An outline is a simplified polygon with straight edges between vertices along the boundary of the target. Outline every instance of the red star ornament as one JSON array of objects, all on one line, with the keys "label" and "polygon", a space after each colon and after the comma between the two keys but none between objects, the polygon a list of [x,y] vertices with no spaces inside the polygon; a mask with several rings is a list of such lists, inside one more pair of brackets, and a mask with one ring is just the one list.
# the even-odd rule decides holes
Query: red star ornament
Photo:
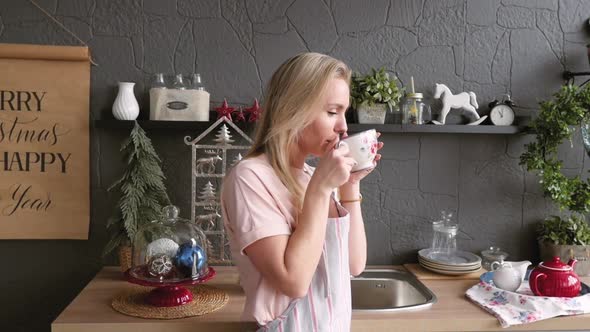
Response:
[{"label": "red star ornament", "polygon": [[236,117],[235,122],[241,122],[239,121],[246,122],[246,120],[244,112],[242,108],[241,107],[234,113],[237,113]]},{"label": "red star ornament", "polygon": [[245,109],[246,112],[249,113],[249,122],[255,122],[259,119],[261,114],[263,110],[260,108],[259,103],[257,99],[255,99],[255,101],[252,107],[246,108]]},{"label": "red star ornament", "polygon": [[231,115],[232,111],[233,113],[235,109],[234,107],[229,107],[227,102],[225,98],[221,106],[222,107],[216,107],[215,110],[217,113],[217,119],[218,119],[225,116],[226,117],[231,121],[233,121]]}]

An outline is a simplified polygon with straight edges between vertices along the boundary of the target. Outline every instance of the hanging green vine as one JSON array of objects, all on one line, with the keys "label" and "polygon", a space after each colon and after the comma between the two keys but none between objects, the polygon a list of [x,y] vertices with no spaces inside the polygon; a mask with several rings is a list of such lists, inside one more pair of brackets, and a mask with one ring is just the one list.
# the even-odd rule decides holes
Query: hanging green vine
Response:
[{"label": "hanging green vine", "polygon": [[520,156],[520,164],[526,166],[528,171],[536,172],[541,178],[540,182],[546,195],[550,197],[563,209],[581,213],[590,211],[590,180],[583,181],[579,176],[569,178],[561,173],[562,163],[557,157],[557,150],[560,144],[566,139],[571,140],[573,132],[579,128],[583,120],[590,121],[590,84],[583,88],[572,85],[565,85],[554,95],[554,99],[540,103],[541,108],[538,117],[531,122],[531,129],[536,135],[536,141],[525,145],[526,151]]}]

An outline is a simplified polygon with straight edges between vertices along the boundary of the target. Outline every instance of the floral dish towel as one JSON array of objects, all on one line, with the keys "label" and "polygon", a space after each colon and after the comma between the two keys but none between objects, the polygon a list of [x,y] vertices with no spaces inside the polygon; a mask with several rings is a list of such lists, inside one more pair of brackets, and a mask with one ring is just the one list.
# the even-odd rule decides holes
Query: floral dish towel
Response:
[{"label": "floral dish towel", "polygon": [[496,317],[503,328],[511,326],[533,322],[558,316],[569,315],[576,315],[590,313],[590,293],[587,293],[588,286],[583,285],[582,293],[585,294],[574,298],[534,296],[528,284],[528,280],[524,281],[516,292],[505,291],[494,286],[492,282],[487,282],[483,280],[476,285],[467,290],[466,295],[469,299],[477,304]]}]

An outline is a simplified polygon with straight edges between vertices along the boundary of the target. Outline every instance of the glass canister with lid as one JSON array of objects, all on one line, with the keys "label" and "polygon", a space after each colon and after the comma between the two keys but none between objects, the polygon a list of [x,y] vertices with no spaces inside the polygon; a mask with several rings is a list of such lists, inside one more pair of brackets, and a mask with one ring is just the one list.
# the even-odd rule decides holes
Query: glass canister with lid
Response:
[{"label": "glass canister with lid", "polygon": [[447,213],[443,210],[441,213],[441,219],[432,222],[433,232],[433,236],[431,248],[431,258],[441,260],[441,261],[453,263],[455,259],[455,255],[457,248],[456,235],[458,231],[458,224],[452,220],[452,213]]},{"label": "glass canister with lid", "polygon": [[170,205],[163,208],[164,220],[155,220],[143,226],[137,231],[133,241],[132,267],[129,272],[132,277],[149,282],[164,282],[168,283],[199,279],[207,276],[209,272],[206,253],[207,245],[205,234],[196,224],[179,217],[179,208]]}]

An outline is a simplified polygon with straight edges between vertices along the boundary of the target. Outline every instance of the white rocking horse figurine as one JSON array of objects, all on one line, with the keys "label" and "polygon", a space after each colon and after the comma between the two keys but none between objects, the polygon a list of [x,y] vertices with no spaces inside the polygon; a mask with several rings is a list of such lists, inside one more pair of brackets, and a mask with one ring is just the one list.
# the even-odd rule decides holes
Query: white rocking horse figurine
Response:
[{"label": "white rocking horse figurine", "polygon": [[438,99],[442,98],[443,107],[438,121],[433,120],[432,122],[438,125],[442,125],[445,124],[446,118],[451,109],[462,109],[471,114],[475,120],[467,125],[477,125],[484,121],[487,117],[487,115],[480,118],[480,117],[476,110],[478,106],[475,93],[471,92],[463,92],[456,95],[453,95],[450,90],[446,85],[436,83],[434,98]]}]

